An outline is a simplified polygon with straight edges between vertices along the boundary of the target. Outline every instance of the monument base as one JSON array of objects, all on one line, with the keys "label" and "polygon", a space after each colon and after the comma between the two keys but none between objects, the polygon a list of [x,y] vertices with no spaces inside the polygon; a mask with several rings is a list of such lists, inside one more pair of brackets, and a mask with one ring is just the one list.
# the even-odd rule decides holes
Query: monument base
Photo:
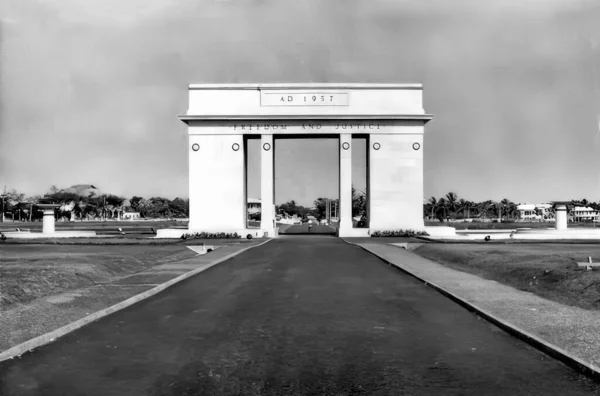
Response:
[{"label": "monument base", "polygon": [[[263,230],[256,228],[246,228],[244,229],[230,229],[226,230],[222,229],[217,230],[195,229],[158,229],[155,238],[163,238],[180,239],[183,235],[188,234],[192,234],[204,232],[211,233],[236,233],[241,236],[241,239],[246,239],[249,234],[254,238],[260,238],[265,237]],[[267,237],[274,237],[270,233]]]},{"label": "monument base", "polygon": [[426,226],[425,228],[424,226],[424,231],[431,237],[441,237],[456,236],[456,229],[452,227],[444,226]]},{"label": "monument base", "polygon": [[261,233],[267,237],[271,238],[273,237],[277,237],[278,235],[278,228],[262,228],[261,230],[260,228]]},{"label": "monument base", "polygon": [[336,236],[341,237],[370,237],[369,231],[370,232],[369,228],[338,228],[336,231]]}]

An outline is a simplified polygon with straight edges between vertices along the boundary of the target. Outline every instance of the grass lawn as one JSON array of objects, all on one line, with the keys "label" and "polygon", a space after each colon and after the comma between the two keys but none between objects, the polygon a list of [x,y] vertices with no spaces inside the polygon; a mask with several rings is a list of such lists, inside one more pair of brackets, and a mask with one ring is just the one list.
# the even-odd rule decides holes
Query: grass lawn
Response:
[{"label": "grass lawn", "polygon": [[385,245],[393,243],[418,243],[420,244],[431,243],[431,242],[414,237],[346,237],[342,239],[344,239],[351,243],[374,243],[385,244]]},{"label": "grass lawn", "polygon": [[[425,221],[425,226],[446,226],[455,228],[457,230],[469,230],[492,229],[505,229],[528,228],[555,228],[555,222],[516,222],[504,223],[482,222],[469,223],[467,222],[449,222],[429,221]],[[594,228],[594,223],[569,223],[568,228]],[[600,224],[596,224],[596,228],[600,228]]]},{"label": "grass lawn", "polygon": [[600,269],[590,271],[578,268],[575,262],[586,262],[590,255],[594,262],[600,262],[600,245],[572,244],[493,244],[442,244],[430,243],[413,250],[419,255],[454,269],[474,274],[483,278],[490,279],[561,303],[586,309],[600,310]]},{"label": "grass lawn", "polygon": [[142,271],[155,265],[181,260],[195,256],[194,252],[182,246],[152,246],[130,245],[108,247],[95,245],[29,245],[0,245],[0,290],[0,310],[5,310],[16,304],[26,303],[34,299],[88,286]]},{"label": "grass lawn", "polygon": [[[145,270],[153,266],[186,259],[196,256],[195,252],[185,246],[190,245],[215,245],[256,243],[257,239],[250,240],[240,239],[202,240],[198,239],[186,241],[159,241],[152,245],[147,244],[153,240],[138,240],[114,238],[108,239],[103,243],[104,238],[92,239],[81,238],[81,240],[65,239],[48,240],[46,244],[31,240],[14,240],[22,243],[0,243],[0,311],[8,309],[17,304],[27,303],[35,299],[60,293],[71,290],[106,282]],[[123,244],[112,244],[119,241]]]},{"label": "grass lawn", "polygon": [[26,239],[16,239],[9,238],[4,241],[0,241],[0,250],[3,245],[40,245],[44,244],[57,245],[157,245],[164,245],[187,244],[178,239],[158,239],[148,238],[148,236],[136,236],[129,235],[125,236],[104,237],[84,238],[48,238]]},{"label": "grass lawn", "polygon": [[[164,220],[152,221],[128,221],[130,220],[116,221],[113,220],[109,221],[81,221],[67,222],[57,221],[54,227],[58,230],[94,230],[99,229],[125,227],[125,228],[146,227],[160,228],[183,227],[187,227],[187,221]],[[43,224],[41,221],[27,222],[11,221],[10,220],[3,222],[5,223],[0,222],[0,229],[12,230],[16,228],[22,228],[36,230],[41,230]]]}]

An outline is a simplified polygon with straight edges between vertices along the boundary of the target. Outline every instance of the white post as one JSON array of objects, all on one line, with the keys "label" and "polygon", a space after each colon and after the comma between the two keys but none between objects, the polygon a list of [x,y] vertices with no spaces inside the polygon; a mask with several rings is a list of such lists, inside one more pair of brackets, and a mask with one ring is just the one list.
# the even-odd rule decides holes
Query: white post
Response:
[{"label": "white post", "polygon": [[557,205],[556,208],[556,230],[563,230],[567,229],[567,209],[566,205]]},{"label": "white post", "polygon": [[55,215],[54,208],[44,208],[43,211],[43,227],[42,232],[45,233],[54,233],[55,231]]},{"label": "white post", "polygon": [[351,145],[352,141],[352,134],[340,134],[340,179],[340,194],[339,198],[340,202],[339,215],[339,236],[351,235],[353,226],[352,217],[352,149]]},{"label": "white post", "polygon": [[267,135],[263,134],[261,137],[261,219],[261,230],[267,233],[267,236],[274,237],[275,220],[274,211],[274,154],[273,135]]}]

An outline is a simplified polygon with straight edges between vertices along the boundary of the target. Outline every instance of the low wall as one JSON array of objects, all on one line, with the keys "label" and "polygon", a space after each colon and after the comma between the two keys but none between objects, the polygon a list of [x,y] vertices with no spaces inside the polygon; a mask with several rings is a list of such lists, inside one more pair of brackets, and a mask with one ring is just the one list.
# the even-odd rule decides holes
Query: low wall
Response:
[{"label": "low wall", "polygon": [[95,231],[55,231],[54,233],[50,233],[22,231],[23,232],[2,232],[7,238],[18,239],[28,239],[51,238],[65,238],[98,237]]},{"label": "low wall", "polygon": [[426,226],[425,225],[424,230],[429,236],[433,237],[437,237],[456,236],[456,229],[452,227],[440,226]]},{"label": "low wall", "polygon": [[[199,230],[177,229],[170,228],[168,229],[158,229],[155,238],[162,238],[179,239],[185,234],[199,233],[204,231]],[[249,229],[242,229],[222,230],[217,232],[230,233],[235,233],[239,234],[242,238],[246,238],[250,234],[254,238],[259,238],[264,236],[262,230],[255,228]]]}]

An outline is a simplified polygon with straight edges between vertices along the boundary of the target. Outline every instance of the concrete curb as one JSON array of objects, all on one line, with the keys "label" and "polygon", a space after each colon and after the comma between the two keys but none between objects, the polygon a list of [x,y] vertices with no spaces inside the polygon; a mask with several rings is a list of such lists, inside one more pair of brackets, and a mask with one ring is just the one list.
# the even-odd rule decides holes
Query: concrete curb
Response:
[{"label": "concrete curb", "polygon": [[551,357],[560,361],[570,367],[596,381],[600,381],[600,368],[599,368],[580,359],[557,346],[550,343],[516,326],[505,321],[491,313],[439,286],[426,280],[378,255],[377,253],[367,248],[351,242],[345,241],[346,243],[357,246],[365,250],[379,258],[388,264],[424,283],[468,310],[474,313],[519,339],[525,342]]},{"label": "concrete curb", "polygon": [[193,276],[242,253],[247,250],[261,246],[271,241],[271,238],[257,245],[248,247],[241,250],[218,259],[211,263],[183,274],[162,284],[114,305],[96,312],[60,328],[22,343],[0,353],[0,362],[20,356],[24,353],[49,343],[88,324],[141,301],[161,292],[169,287]]}]

